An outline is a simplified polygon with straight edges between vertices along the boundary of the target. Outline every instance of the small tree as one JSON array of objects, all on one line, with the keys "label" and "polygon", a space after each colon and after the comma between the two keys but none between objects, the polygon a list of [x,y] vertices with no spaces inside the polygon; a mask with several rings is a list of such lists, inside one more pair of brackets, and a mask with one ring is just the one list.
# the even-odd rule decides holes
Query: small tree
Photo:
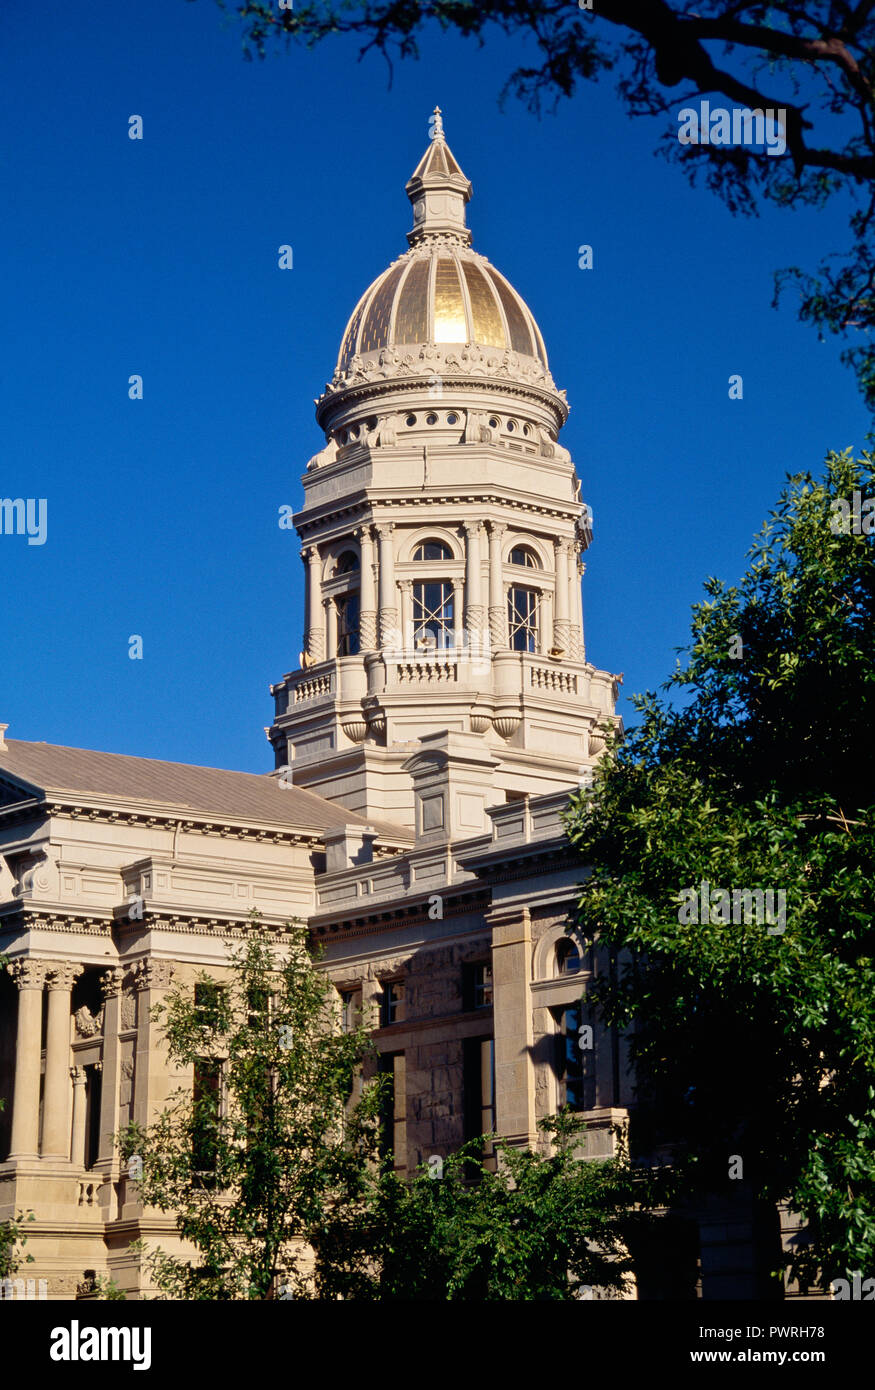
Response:
[{"label": "small tree", "polygon": [[411,1182],[402,1181],[388,1166],[372,1177],[366,1199],[359,1208],[333,1213],[317,1239],[316,1287],[319,1297],[379,1301],[562,1301],[585,1297],[587,1288],[623,1289],[631,1266],[626,1239],[648,1218],[634,1210],[645,1194],[623,1155],[605,1161],[582,1161],[574,1152],[583,1124],[567,1110],[539,1125],[557,1141],[552,1155],[519,1149],[497,1139],[498,1168],[494,1172],[482,1160],[487,1136],[470,1142],[445,1160],[433,1159]]},{"label": "small tree", "polygon": [[332,984],[315,970],[303,930],[290,929],[280,946],[271,946],[254,916],[252,933],[242,950],[233,953],[227,982],[201,975],[194,996],[178,988],[155,1011],[165,1033],[172,1062],[193,1072],[194,1084],[174,1092],[170,1104],[147,1131],[132,1123],[121,1137],[121,1147],[145,1203],[176,1215],[179,1233],[196,1248],[198,1259],[185,1259],[160,1249],[146,1253],[146,1263],[164,1296],[189,1299],[260,1299],[307,1296],[306,1247],[331,1214],[336,1217],[361,1192],[377,1128],[379,1086],[365,1086],[357,1103],[352,1100],[358,1069],[371,1045],[365,1030],[339,1031]]}]

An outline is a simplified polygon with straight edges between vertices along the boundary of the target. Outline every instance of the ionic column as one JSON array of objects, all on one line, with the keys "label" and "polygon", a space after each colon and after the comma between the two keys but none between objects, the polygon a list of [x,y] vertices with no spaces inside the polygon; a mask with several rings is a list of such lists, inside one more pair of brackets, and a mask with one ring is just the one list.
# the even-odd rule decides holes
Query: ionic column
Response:
[{"label": "ionic column", "polygon": [[307,618],[306,651],[312,662],[319,662],[324,658],[325,642],[322,609],[321,576],[321,560],[317,546],[312,546],[302,552],[302,558],[307,562]]},{"label": "ionic column", "polygon": [[480,546],[481,522],[464,523],[466,539],[465,594],[465,623],[471,648],[480,650],[485,619],[485,612],[482,601],[481,584],[481,551]]},{"label": "ionic column", "polygon": [[71,993],[74,982],[82,974],[82,966],[68,961],[49,965],[47,977],[48,997],[48,1009],[43,1107],[42,1157],[67,1160],[70,1152],[70,1018]]},{"label": "ionic column", "polygon": [[401,642],[402,655],[406,656],[414,652],[413,633],[412,604],[412,580],[399,581],[400,601]]},{"label": "ionic column", "polygon": [[336,604],[333,597],[324,597],[323,601],[324,617],[324,629],[326,637],[326,659],[331,660],[338,656],[338,613]]},{"label": "ionic column", "polygon": [[567,654],[569,650],[570,638],[569,605],[568,544],[566,540],[557,538],[555,542],[555,580],[554,603],[553,648],[558,653]]},{"label": "ionic column", "polygon": [[72,1124],[71,1161],[76,1169],[83,1169],[85,1160],[86,1078],[85,1067],[75,1066],[70,1069],[70,1074],[73,1085],[73,1113]]},{"label": "ionic column", "polygon": [[370,526],[364,526],[356,534],[360,544],[361,560],[360,589],[360,647],[362,652],[377,650],[377,606],[374,567],[374,546]]},{"label": "ionic column", "polygon": [[42,996],[47,966],[45,962],[26,958],[13,961],[7,967],[18,989],[18,1008],[14,1089],[9,1159],[34,1159],[38,1157],[39,1130],[39,1103],[41,1052]]},{"label": "ionic column", "polygon": [[394,564],[393,522],[384,522],[376,527],[379,546],[379,608],[378,615],[379,641],[381,649],[394,648],[398,646],[398,614]]},{"label": "ionic column", "polygon": [[494,651],[507,646],[507,623],[506,600],[504,592],[502,556],[503,539],[506,527],[503,523],[489,522],[489,587],[488,614],[491,646]]},{"label": "ionic column", "polygon": [[115,1150],[112,1135],[118,1128],[118,1105],[121,1049],[119,1044],[121,993],[124,971],[119,967],[113,967],[102,973],[100,985],[104,1001],[103,1024],[102,1078],[97,1168],[116,1178],[118,1174],[118,1156]]}]

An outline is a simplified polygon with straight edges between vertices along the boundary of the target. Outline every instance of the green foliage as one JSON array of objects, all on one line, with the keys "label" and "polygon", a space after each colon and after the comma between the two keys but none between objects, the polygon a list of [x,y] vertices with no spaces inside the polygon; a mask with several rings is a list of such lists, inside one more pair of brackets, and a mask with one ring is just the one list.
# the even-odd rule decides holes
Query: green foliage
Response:
[{"label": "green foliage", "polygon": [[196,1000],[179,988],[156,1010],[173,1063],[190,1077],[197,1067],[201,1083],[182,1085],[148,1133],[131,1124],[120,1139],[125,1160],[137,1155],[143,1164],[138,1189],[145,1203],[176,1215],[179,1233],[197,1248],[197,1261],[183,1259],[160,1248],[142,1254],[164,1296],[189,1299],[262,1299],[275,1297],[281,1280],[287,1297],[308,1295],[303,1245],[331,1211],[340,1212],[361,1192],[378,1125],[379,1085],[367,1085],[357,1103],[351,1100],[361,1062],[372,1048],[364,1028],[345,1033],[338,1031],[333,986],[313,968],[304,931],[291,929],[280,944],[272,945],[254,921],[252,934],[234,955],[229,980],[216,982],[203,975]]},{"label": "green foliage", "polygon": [[583,1161],[575,1155],[575,1141],[583,1127],[577,1117],[565,1112],[540,1124],[556,1141],[553,1155],[518,1149],[496,1139],[497,1170],[483,1158],[488,1135],[469,1143],[443,1162],[442,1175],[433,1177],[426,1166],[411,1182],[402,1181],[387,1167],[373,1177],[361,1208],[332,1215],[317,1236],[316,1288],[319,1298],[376,1301],[439,1301],[570,1300],[580,1297],[585,1286],[621,1290],[631,1265],[625,1239],[648,1218],[632,1210],[643,1195],[624,1156],[604,1161]]},{"label": "green foliage", "polygon": [[93,1291],[97,1298],[103,1301],[126,1301],[126,1295],[113,1278],[106,1276],[99,1276],[94,1279]]},{"label": "green foliage", "polygon": [[[735,213],[754,213],[761,197],[783,207],[822,206],[838,192],[850,211],[850,245],[845,251],[830,250],[814,274],[791,268],[776,276],[776,298],[787,284],[800,290],[799,318],[850,342],[841,359],[854,369],[866,402],[875,409],[875,268],[872,232],[875,204],[875,14],[872,4],[826,4],[821,0],[737,5],[734,0],[701,0],[693,9],[682,0],[635,4],[627,0],[598,0],[587,10],[569,0],[339,0],[298,0],[286,9],[269,0],[217,0],[221,8],[235,11],[242,24],[245,56],[264,55],[272,40],[296,41],[309,48],[333,35],[352,35],[388,60],[417,58],[421,42],[440,28],[483,43],[490,32],[521,36],[532,60],[511,72],[503,91],[523,98],[534,111],[574,95],[581,85],[615,71],[619,95],[629,115],[666,118],[658,150],[679,165],[693,184],[701,181]],[[677,113],[703,96],[724,107],[786,110],[786,158],[749,145],[678,144]]]},{"label": "green foliage", "polygon": [[[873,459],[830,454],[824,478],[794,477],[755,544],[750,568],[737,587],[708,580],[705,601],[695,606],[689,654],[659,696],[648,694],[635,701],[642,721],[622,740],[614,739],[590,790],[574,797],[567,818],[568,833],[591,869],[580,898],[580,929],[610,945],[615,955],[615,977],[603,982],[597,998],[607,1019],[634,1027],[633,1050],[644,1111],[637,1145],[654,1153],[671,1149],[692,1189],[726,1183],[728,1154],[742,1154],[745,1177],[764,1201],[786,1201],[810,1222],[811,1245],[795,1251],[794,1270],[805,1282],[825,1281],[875,1266],[875,820],[873,722],[875,691],[875,535],[837,529],[834,502],[873,495]],[[705,882],[722,889],[772,889],[786,893],[786,931],[773,933],[755,920],[689,922],[680,894]]]},{"label": "green foliage", "polygon": [[33,1263],[33,1256],[29,1254],[22,1255],[22,1247],[26,1244],[27,1236],[24,1230],[24,1222],[31,1223],[36,1220],[34,1212],[30,1211],[26,1213],[19,1213],[16,1218],[0,1224],[0,1279],[5,1279],[16,1273],[22,1263]]}]

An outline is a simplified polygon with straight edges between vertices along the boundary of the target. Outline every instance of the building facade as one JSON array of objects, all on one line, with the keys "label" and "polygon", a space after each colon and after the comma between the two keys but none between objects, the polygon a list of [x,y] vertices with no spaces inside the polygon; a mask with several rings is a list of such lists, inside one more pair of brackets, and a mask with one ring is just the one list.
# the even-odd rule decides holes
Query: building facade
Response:
[{"label": "building facade", "polygon": [[[49,1298],[88,1297],[94,1276],[109,1274],[133,1297],[143,1288],[130,1240],[174,1241],[174,1222],[144,1208],[113,1147],[112,1134],[131,1118],[146,1125],[182,1078],[172,1072],[150,1009],[174,985],[190,986],[201,969],[220,971],[255,907],[270,928],[301,919],[325,948],[324,965],[347,1010],[377,1009],[381,1064],[392,1076],[395,1166],[404,1173],[488,1129],[521,1146],[544,1142],[537,1122],[567,1102],[587,1119],[586,1154],[607,1156],[633,1102],[624,1039],[596,1027],[591,1047],[580,1047],[587,989],[608,963],[565,935],[583,870],[564,837],[560,816],[570,791],[586,781],[616,719],[617,678],[586,660],[581,605],[582,556],[591,540],[590,516],[573,461],[558,440],[569,406],[552,379],[541,333],[526,303],[472,243],[465,216],[472,187],[450,151],[436,112],[433,138],[407,186],[413,221],[407,248],[365,292],[348,322],[335,370],[315,410],[326,443],[305,468],[303,509],[295,516],[307,584],[300,665],[272,686],[274,772],[245,774],[18,741],[0,734],[0,949],[11,961],[0,985],[0,1219],[31,1208],[28,1277],[45,1279]],[[751,1224],[718,1205],[701,1219],[683,1294],[751,1297]]]}]

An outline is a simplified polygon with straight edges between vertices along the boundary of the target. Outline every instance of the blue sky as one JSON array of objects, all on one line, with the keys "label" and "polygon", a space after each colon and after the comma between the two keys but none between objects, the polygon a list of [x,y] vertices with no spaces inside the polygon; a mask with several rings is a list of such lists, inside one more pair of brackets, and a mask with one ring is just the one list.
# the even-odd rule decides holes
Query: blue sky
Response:
[{"label": "blue sky", "polygon": [[[606,81],[538,121],[517,101],[497,106],[504,79],[526,49],[499,37],[478,45],[435,33],[420,62],[397,65],[390,89],[384,61],[343,40],[245,63],[238,29],[208,0],[153,0],[141,7],[103,0],[41,12],[11,0],[0,16],[0,173],[5,201],[0,243],[5,330],[0,348],[0,495],[48,499],[46,545],[0,535],[0,716],[11,736],[260,771],[269,768],[270,682],[297,665],[302,623],[302,573],[296,537],[276,524],[281,505],[301,505],[300,473],[321,444],[312,404],[332,372],[343,327],[361,291],[403,249],[411,215],[403,188],[427,142],[430,110],[441,104],[449,143],[475,188],[468,215],[475,243],[522,292],[541,325],[556,382],[567,389],[572,411],[565,433],[596,521],[583,589],[588,658],[625,676],[623,695],[659,685],[672,668],[706,575],[739,576],[749,544],[790,470],[818,469],[828,448],[863,447],[870,422],[836,346],[796,322],[792,302],[771,310],[772,271],[844,245],[841,209],[737,219],[652,152],[659,121],[630,122]],[[277,269],[277,247],[294,246],[294,270]],[[594,270],[578,269],[579,244],[594,246]],[[144,400],[128,400],[128,376],[143,375]],[[128,140],[129,115],[143,116],[144,140]],[[743,375],[744,400],[729,400],[728,377]],[[128,659],[130,635],[143,636],[143,660]]]}]

